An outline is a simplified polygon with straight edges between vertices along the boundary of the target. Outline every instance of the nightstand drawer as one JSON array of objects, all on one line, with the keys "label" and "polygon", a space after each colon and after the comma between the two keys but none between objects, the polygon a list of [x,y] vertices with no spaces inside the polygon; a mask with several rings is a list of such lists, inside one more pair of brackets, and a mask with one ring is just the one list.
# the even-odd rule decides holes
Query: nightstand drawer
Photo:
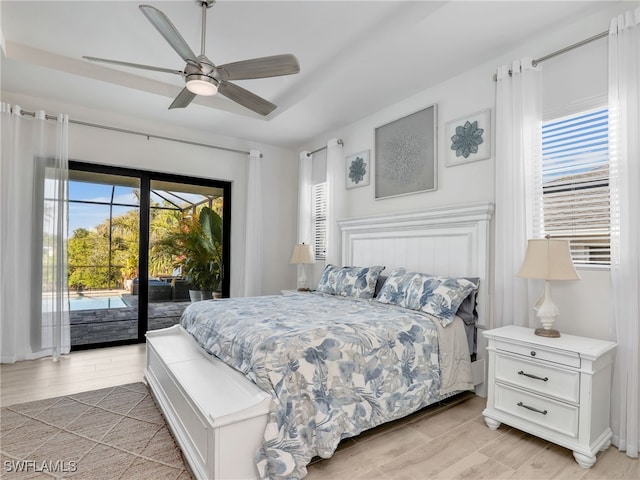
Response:
[{"label": "nightstand drawer", "polygon": [[500,351],[504,351],[513,353],[527,357],[551,362],[576,368],[580,368],[581,364],[581,360],[578,353],[559,349],[548,349],[535,345],[530,345],[517,344],[504,341],[496,340],[495,345],[496,349]]},{"label": "nightstand drawer", "polygon": [[501,384],[495,384],[495,408],[525,421],[562,434],[569,437],[578,438],[579,411],[578,407],[539,396]]},{"label": "nightstand drawer", "polygon": [[541,363],[522,358],[500,353],[496,353],[495,380],[504,382],[562,400],[579,404],[579,381],[580,375],[578,371],[557,368],[545,363]]}]

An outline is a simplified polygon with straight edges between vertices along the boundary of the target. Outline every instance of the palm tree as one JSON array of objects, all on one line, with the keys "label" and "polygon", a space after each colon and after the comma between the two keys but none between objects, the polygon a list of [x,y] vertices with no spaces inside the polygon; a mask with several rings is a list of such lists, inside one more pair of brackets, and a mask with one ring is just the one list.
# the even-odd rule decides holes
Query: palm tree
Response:
[{"label": "palm tree", "polygon": [[221,216],[210,208],[205,206],[201,210],[197,218],[188,216],[183,218],[179,228],[158,240],[154,247],[159,254],[174,256],[174,267],[181,267],[188,282],[197,290],[219,292],[222,278],[222,264],[223,232]]}]

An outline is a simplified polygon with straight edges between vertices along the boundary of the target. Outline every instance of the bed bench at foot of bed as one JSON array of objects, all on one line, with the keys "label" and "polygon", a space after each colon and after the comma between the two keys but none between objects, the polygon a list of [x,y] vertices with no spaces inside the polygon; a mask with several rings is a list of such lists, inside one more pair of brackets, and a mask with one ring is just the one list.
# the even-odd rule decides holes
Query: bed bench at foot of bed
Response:
[{"label": "bed bench at foot of bed", "polygon": [[179,325],[164,329],[147,332],[147,362],[145,370],[145,378],[177,441],[196,478],[213,480],[256,479],[258,474],[255,464],[255,454],[261,444],[267,421],[271,397],[230,367],[199,349],[192,337]]}]

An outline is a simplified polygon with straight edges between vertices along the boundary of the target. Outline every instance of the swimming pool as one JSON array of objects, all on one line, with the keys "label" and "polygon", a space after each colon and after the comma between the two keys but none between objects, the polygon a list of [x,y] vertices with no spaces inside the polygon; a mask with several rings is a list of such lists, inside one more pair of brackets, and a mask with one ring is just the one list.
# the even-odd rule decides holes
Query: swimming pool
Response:
[{"label": "swimming pool", "polygon": [[110,296],[97,296],[95,297],[91,296],[77,295],[71,297],[69,301],[70,305],[70,311],[87,310],[93,310],[108,309],[129,307],[129,305],[123,300],[121,296],[116,295]]}]

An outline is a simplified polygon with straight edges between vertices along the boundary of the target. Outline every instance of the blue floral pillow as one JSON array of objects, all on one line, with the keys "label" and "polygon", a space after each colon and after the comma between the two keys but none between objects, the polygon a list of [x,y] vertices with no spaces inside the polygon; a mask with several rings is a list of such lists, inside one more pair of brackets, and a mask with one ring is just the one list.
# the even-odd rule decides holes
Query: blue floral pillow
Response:
[{"label": "blue floral pillow", "polygon": [[317,291],[328,294],[352,297],[356,298],[369,299],[373,298],[376,284],[381,271],[386,267],[382,266],[362,267],[337,267],[329,263],[324,270],[318,285]]},{"label": "blue floral pillow", "polygon": [[462,302],[473,292],[478,289],[476,284],[464,278],[437,277],[415,272],[407,272],[403,269],[395,269],[389,276],[377,297],[378,301],[428,313],[438,318],[443,326],[450,324],[453,320]]},{"label": "blue floral pillow", "polygon": [[405,268],[396,268],[390,273],[382,287],[378,293],[376,298],[379,302],[387,304],[400,305],[404,300],[404,293],[406,289],[406,285],[410,279],[410,276],[407,276]]}]

